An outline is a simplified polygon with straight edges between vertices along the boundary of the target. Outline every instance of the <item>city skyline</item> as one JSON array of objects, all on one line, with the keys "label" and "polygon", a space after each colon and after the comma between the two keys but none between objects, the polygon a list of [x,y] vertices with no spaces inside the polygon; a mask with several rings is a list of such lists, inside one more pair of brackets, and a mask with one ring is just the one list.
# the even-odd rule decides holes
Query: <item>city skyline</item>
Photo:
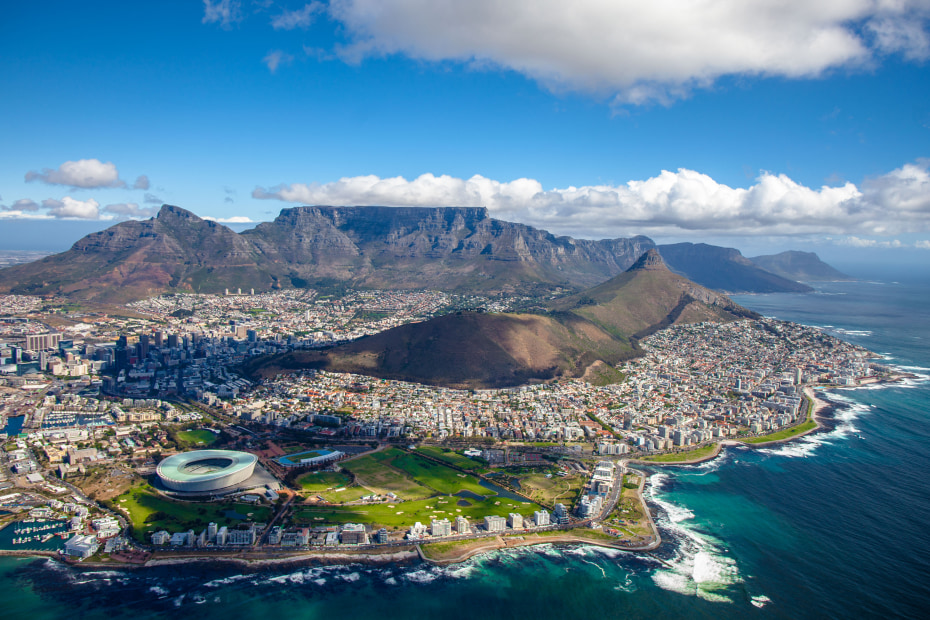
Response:
[{"label": "city skyline", "polygon": [[586,239],[646,234],[661,242],[706,241],[758,253],[786,248],[815,249],[825,255],[923,260],[930,245],[927,139],[930,128],[927,11],[920,2],[837,2],[813,11],[803,3],[712,3],[699,12],[682,6],[673,20],[667,9],[594,2],[559,5],[387,1],[376,5],[358,0],[286,3],[209,0],[148,7],[103,2],[90,9],[57,2],[41,15],[31,6],[8,7],[2,76],[5,89],[3,132],[8,141],[0,174],[0,216],[12,230],[47,238],[50,220],[67,219],[73,223],[55,230],[90,232],[129,217],[149,217],[164,202],[243,228],[300,204],[350,204],[487,206],[494,217]]}]

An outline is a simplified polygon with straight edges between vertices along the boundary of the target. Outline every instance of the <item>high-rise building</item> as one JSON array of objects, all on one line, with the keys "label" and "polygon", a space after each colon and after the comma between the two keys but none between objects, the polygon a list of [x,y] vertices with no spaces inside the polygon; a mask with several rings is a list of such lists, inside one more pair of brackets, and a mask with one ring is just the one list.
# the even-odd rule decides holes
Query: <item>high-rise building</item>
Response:
[{"label": "high-rise building", "polygon": [[57,349],[62,335],[58,333],[45,333],[43,334],[30,334],[26,336],[26,349],[30,351],[40,351],[50,349]]},{"label": "high-rise building", "polygon": [[430,533],[432,537],[450,536],[452,532],[451,529],[451,522],[446,518],[440,520],[432,519],[431,524]]},{"label": "high-rise building", "polygon": [[540,510],[534,512],[534,522],[537,527],[550,525],[550,516],[547,510]]},{"label": "high-rise building", "polygon": [[504,517],[491,515],[484,518],[485,529],[490,532],[501,532],[505,530],[507,521]]},{"label": "high-rise building", "polygon": [[386,528],[382,528],[377,532],[376,537],[376,542],[380,544],[384,544],[388,542],[388,532]]},{"label": "high-rise building", "polygon": [[155,346],[161,348],[164,342],[164,334],[161,330],[154,332],[154,342]]},{"label": "high-rise building", "polygon": [[518,513],[509,513],[508,518],[508,522],[509,526],[513,529],[523,529],[523,517]]},{"label": "high-rise building", "polygon": [[457,533],[462,534],[466,534],[470,533],[470,525],[468,521],[465,517],[461,516],[457,516],[455,524]]}]

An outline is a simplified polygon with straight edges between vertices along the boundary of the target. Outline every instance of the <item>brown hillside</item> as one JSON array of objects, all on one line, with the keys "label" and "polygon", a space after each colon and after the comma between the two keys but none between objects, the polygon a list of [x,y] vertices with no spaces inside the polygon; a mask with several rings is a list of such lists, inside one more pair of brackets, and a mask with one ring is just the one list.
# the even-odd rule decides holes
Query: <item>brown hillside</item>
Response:
[{"label": "brown hillside", "polygon": [[420,323],[405,325],[319,353],[291,354],[257,360],[245,369],[251,376],[266,377],[280,372],[306,367],[323,368],[337,372],[350,372],[385,378],[461,388],[483,388],[504,387],[544,381],[563,376],[580,377],[594,361],[602,360],[612,365],[638,353],[627,339],[617,339],[578,317],[569,317],[564,323],[552,317],[539,315],[465,313],[447,315]]},{"label": "brown hillside", "polygon": [[754,314],[736,304],[726,296],[707,289],[671,272],[656,250],[652,249],[643,254],[629,270],[602,284],[577,295],[561,299],[553,304],[554,310],[570,312],[586,319],[611,334],[641,337],[672,324],[684,322],[725,321]]}]

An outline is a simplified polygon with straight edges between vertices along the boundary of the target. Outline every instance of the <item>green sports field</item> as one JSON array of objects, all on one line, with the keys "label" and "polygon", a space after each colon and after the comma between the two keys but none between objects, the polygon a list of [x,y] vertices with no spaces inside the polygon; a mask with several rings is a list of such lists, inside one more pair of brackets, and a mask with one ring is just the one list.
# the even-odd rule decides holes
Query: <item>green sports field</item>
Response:
[{"label": "green sports field", "polygon": [[416,451],[441,460],[461,469],[472,470],[482,469],[484,465],[464,455],[450,449],[437,446],[419,446]]},{"label": "green sports field", "polygon": [[[150,542],[151,533],[163,529],[173,533],[193,529],[198,533],[205,528],[209,522],[215,522],[219,525],[233,526],[246,520],[258,522],[265,521],[271,516],[271,508],[267,506],[258,506],[244,503],[222,502],[183,502],[171,500],[159,495],[149,485],[134,487],[114,499],[115,504],[128,512],[133,528],[134,537],[139,541]],[[237,513],[231,516],[226,513],[230,512]]]},{"label": "green sports field", "polygon": [[348,486],[352,481],[350,477],[343,473],[327,471],[319,471],[304,474],[297,479],[297,484],[300,485],[302,490],[314,493],[323,492],[332,489]]},{"label": "green sports field", "polygon": [[346,523],[370,523],[375,527],[385,527],[393,529],[404,529],[418,521],[427,525],[433,517],[437,519],[447,518],[454,523],[455,518],[460,515],[466,517],[473,523],[481,520],[484,516],[497,515],[505,517],[512,511],[529,518],[535,510],[539,510],[539,506],[533,503],[523,502],[492,496],[482,501],[467,499],[468,505],[460,506],[458,497],[441,496],[428,499],[398,503],[349,506],[302,507],[295,509],[294,521],[307,525],[336,525]]},{"label": "green sports field", "polygon": [[396,456],[404,455],[402,451],[392,448],[387,450],[370,454],[341,463],[341,467],[355,474],[359,484],[377,494],[395,493],[400,499],[410,500],[423,499],[432,496],[436,492],[418,483],[402,471],[394,468],[390,464]]},{"label": "green sports field", "polygon": [[196,430],[192,430],[180,431],[176,434],[179,439],[193,446],[209,446],[216,442],[218,438],[213,432],[205,429],[200,429]]}]

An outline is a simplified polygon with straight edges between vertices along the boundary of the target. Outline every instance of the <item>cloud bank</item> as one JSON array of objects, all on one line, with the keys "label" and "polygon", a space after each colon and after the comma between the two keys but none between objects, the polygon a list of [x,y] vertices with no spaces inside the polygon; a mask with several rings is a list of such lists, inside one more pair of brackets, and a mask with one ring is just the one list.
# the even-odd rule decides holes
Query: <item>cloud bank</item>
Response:
[{"label": "cloud bank", "polygon": [[633,180],[623,184],[544,189],[538,181],[526,178],[503,182],[476,175],[468,179],[424,174],[412,180],[369,176],[347,177],[331,183],[291,184],[253,190],[252,197],[304,204],[337,205],[432,206],[486,206],[493,217],[525,223],[554,232],[585,238],[619,237],[640,234],[664,236],[837,234],[844,235],[889,235],[930,231],[930,160],[922,160],[861,183],[809,188],[782,174],[763,172],[748,188],[730,187],[702,173],[686,169],[666,171],[646,180]]},{"label": "cloud bank", "polygon": [[[96,159],[83,159],[75,161],[66,161],[56,169],[44,168],[42,172],[30,171],[25,174],[25,182],[41,181],[48,184],[69,186],[76,188],[89,188],[126,187],[126,183],[120,179],[116,166],[111,162],[102,162]],[[136,184],[141,182],[148,183],[148,179],[144,176],[137,179]]]},{"label": "cloud bank", "polygon": [[617,104],[667,103],[727,75],[756,75],[810,78],[839,67],[862,67],[887,54],[900,54],[911,61],[930,58],[930,5],[924,0],[709,0],[701,2],[618,0],[507,0],[330,0],[329,15],[344,26],[349,41],[337,51],[348,62],[358,62],[367,57],[399,54],[425,61],[456,61],[478,66],[492,66],[519,72],[555,90],[574,90],[614,96]]},{"label": "cloud bank", "polygon": [[52,198],[43,200],[40,204],[28,199],[21,199],[8,206],[0,205],[0,219],[32,219],[45,220],[60,219],[105,220],[144,219],[154,216],[159,209],[155,208],[140,207],[137,203],[123,203],[109,204],[102,208],[95,199],[81,200],[66,196],[59,200]]}]

